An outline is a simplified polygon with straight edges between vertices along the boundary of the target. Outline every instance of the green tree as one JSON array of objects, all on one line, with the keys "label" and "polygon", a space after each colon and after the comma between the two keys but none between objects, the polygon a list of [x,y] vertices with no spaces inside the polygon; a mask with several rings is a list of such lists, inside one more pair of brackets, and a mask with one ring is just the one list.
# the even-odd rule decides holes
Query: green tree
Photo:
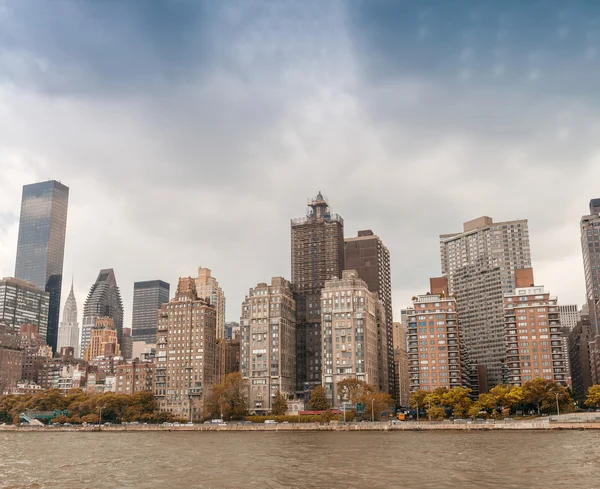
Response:
[{"label": "green tree", "polygon": [[309,402],[309,406],[314,410],[327,410],[330,406],[329,401],[326,395],[326,392],[323,386],[317,386],[311,393],[311,397]]},{"label": "green tree", "polygon": [[286,398],[282,395],[280,391],[278,390],[273,400],[272,409],[272,415],[285,415],[288,409],[287,402]]},{"label": "green tree", "polygon": [[469,396],[472,391],[469,389],[462,387],[455,387],[445,392],[442,396],[443,405],[452,410],[453,416],[461,418],[467,415],[473,404]]},{"label": "green tree", "polygon": [[431,420],[438,421],[444,420],[446,416],[446,412],[444,408],[440,406],[432,406],[431,408],[427,410],[427,415]]},{"label": "green tree", "polygon": [[423,412],[425,405],[425,401],[429,393],[426,391],[420,389],[411,393],[409,400],[410,406]]},{"label": "green tree", "polygon": [[592,385],[588,390],[587,397],[585,403],[588,407],[598,407],[600,404],[600,385]]}]

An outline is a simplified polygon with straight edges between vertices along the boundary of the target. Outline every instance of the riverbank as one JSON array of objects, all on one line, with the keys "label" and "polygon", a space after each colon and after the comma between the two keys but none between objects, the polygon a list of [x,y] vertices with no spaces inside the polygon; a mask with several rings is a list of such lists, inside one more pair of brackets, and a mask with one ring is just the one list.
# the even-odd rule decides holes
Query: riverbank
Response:
[{"label": "riverbank", "polygon": [[152,425],[121,425],[99,426],[95,425],[79,426],[16,426],[10,425],[0,426],[0,431],[7,432],[112,432],[199,431],[217,431],[222,432],[233,431],[238,432],[242,431],[279,432],[335,431],[470,431],[513,430],[517,431],[528,430],[600,430],[600,422],[556,422],[549,419],[538,419],[531,421],[467,422],[458,424],[447,422],[408,422],[392,424],[383,422],[367,423],[326,424],[310,423],[268,424],[230,424],[222,425],[200,424],[174,426]]}]

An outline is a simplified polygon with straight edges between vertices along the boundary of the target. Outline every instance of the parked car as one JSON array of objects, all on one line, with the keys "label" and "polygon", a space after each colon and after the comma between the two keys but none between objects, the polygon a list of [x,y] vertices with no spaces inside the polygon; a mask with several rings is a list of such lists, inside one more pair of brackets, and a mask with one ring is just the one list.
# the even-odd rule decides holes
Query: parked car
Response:
[{"label": "parked car", "polygon": [[211,423],[216,424],[223,424],[224,422],[224,420],[222,419],[215,419],[211,420]]},{"label": "parked car", "polygon": [[273,420],[266,420],[265,419],[264,424],[277,424],[277,421]]}]

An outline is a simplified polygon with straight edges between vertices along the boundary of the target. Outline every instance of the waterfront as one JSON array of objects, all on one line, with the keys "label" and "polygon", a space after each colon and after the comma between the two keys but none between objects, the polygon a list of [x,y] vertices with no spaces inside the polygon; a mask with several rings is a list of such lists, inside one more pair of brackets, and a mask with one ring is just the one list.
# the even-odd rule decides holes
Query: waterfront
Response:
[{"label": "waterfront", "polygon": [[215,489],[220,488],[325,488],[352,487],[421,489],[468,488],[509,488],[599,487],[600,467],[597,462],[600,456],[599,434],[595,431],[457,432],[394,432],[334,433],[300,432],[295,433],[243,432],[218,433],[214,432],[90,433],[47,432],[43,433],[11,432],[0,433],[0,488],[153,488],[158,487]]}]

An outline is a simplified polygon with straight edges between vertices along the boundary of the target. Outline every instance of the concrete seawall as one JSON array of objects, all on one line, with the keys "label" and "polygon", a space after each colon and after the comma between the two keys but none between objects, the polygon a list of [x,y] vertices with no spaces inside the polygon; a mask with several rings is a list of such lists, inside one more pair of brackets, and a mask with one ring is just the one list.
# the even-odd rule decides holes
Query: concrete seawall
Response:
[{"label": "concrete seawall", "polygon": [[103,426],[99,429],[97,425],[91,426],[64,426],[54,427],[46,426],[42,427],[32,426],[0,426],[0,432],[103,432],[139,432],[172,431],[217,431],[221,432],[234,431],[288,432],[301,431],[446,431],[475,431],[508,430],[600,430],[600,422],[551,422],[547,419],[538,421],[524,421],[462,424],[427,422],[422,423],[410,422],[394,424],[384,423],[357,423],[320,425],[315,423],[265,424],[229,424],[224,426],[203,424],[173,426],[151,425],[119,425]]}]

